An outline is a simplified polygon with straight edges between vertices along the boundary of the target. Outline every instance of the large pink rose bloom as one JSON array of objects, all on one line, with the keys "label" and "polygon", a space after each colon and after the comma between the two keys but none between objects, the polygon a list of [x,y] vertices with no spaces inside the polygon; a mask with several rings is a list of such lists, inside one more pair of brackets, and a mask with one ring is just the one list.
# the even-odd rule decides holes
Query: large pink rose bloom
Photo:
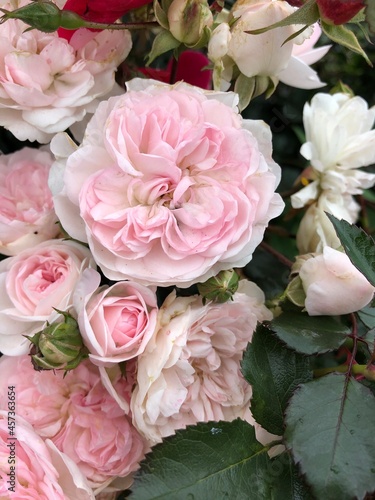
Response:
[{"label": "large pink rose bloom", "polygon": [[145,351],[138,359],[137,384],[131,399],[133,422],[142,434],[153,443],[160,442],[163,437],[173,434],[175,430],[199,422],[224,420],[230,421],[237,417],[246,418],[253,422],[249,409],[252,389],[245,381],[240,370],[240,361],[258,321],[270,320],[273,316],[264,305],[264,294],[255,284],[243,280],[232,301],[222,304],[210,304],[203,306],[200,297],[176,297],[174,293],[167,298],[161,309],[160,328],[148,345]]},{"label": "large pink rose bloom", "polygon": [[284,204],[275,191],[280,175],[280,168],[271,159],[271,135],[265,123],[241,119],[236,107],[238,99],[236,94],[205,91],[182,83],[170,86],[156,82],[136,79],[129,83],[126,94],[101,103],[89,124],[82,144],[77,150],[71,149],[64,171],[62,156],[69,153],[69,142],[60,135],[54,139],[52,146],[60,161],[52,171],[51,184],[55,193],[55,209],[65,229],[75,238],[88,242],[95,259],[106,276],[114,280],[133,279],[144,284],[188,286],[196,282],[203,281],[222,270],[248,263],[256,246],[260,243],[269,220],[281,213]]},{"label": "large pink rose bloom", "polygon": [[90,352],[90,358],[93,363],[102,366],[108,366],[134,358],[142,353],[156,328],[157,320],[157,300],[155,292],[144,286],[134,282],[119,282],[110,287],[106,286],[99,288],[100,280],[100,274],[92,269],[86,269],[77,287],[74,297],[74,303],[78,316],[78,323],[83,340]]},{"label": "large pink rose bloom", "polygon": [[62,454],[49,442],[45,443],[28,422],[16,415],[15,424],[15,441],[9,436],[8,417],[8,411],[0,411],[0,476],[2,480],[0,484],[0,498],[4,499],[25,500],[35,499],[42,500],[93,500],[94,496],[91,489],[77,467],[66,455]]},{"label": "large pink rose bloom", "polygon": [[24,249],[31,248],[41,242],[56,237],[60,230],[57,222],[57,218],[54,211],[51,192],[48,186],[49,171],[53,161],[49,152],[30,148],[25,148],[12,154],[0,156],[0,253],[7,255],[15,255]]},{"label": "large pink rose bloom", "polygon": [[[95,99],[111,91],[114,84],[114,72],[117,67],[127,56],[131,48],[131,35],[125,30],[93,32],[83,29],[76,31],[69,42],[59,37],[57,33],[44,33],[34,29],[30,31],[26,30],[27,26],[20,21],[11,19],[0,25],[0,124],[9,130],[20,140],[36,140],[43,143],[48,142],[56,132],[63,131],[74,123],[81,120],[87,112],[93,112],[97,104]],[[13,5],[1,5],[9,10],[13,10],[15,6],[13,1]],[[22,0],[15,3],[19,6],[29,3]]]},{"label": "large pink rose bloom", "polygon": [[18,256],[10,257],[0,262],[0,352],[11,355],[20,355],[29,351],[30,341],[23,336],[32,334],[42,329],[46,321],[53,322],[59,314],[53,308],[65,311],[72,307],[72,298],[75,286],[85,268],[90,267],[96,267],[90,252],[85,246],[72,241],[52,240],[41,243],[34,248],[23,251]]},{"label": "large pink rose bloom", "polygon": [[[60,452],[66,454],[78,467],[92,488],[100,490],[106,487],[118,476],[127,476],[136,469],[148,446],[146,442],[131,423],[131,419],[117,403],[103,385],[98,368],[88,361],[82,363],[64,377],[63,372],[36,372],[32,366],[28,355],[17,357],[3,356],[0,361],[0,408],[7,408],[7,387],[13,384],[17,390],[16,399],[17,412],[32,425],[35,430],[41,437],[50,439]],[[118,378],[113,382],[117,390],[129,400],[131,388],[129,381]]]}]

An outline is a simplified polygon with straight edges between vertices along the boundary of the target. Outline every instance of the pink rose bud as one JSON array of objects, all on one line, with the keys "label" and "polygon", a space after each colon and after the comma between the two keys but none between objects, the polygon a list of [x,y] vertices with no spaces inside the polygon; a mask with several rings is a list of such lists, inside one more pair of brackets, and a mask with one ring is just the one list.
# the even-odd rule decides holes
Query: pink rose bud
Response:
[{"label": "pink rose bud", "polygon": [[375,289],[360,271],[355,268],[345,253],[339,251],[326,246],[321,254],[311,258],[302,264],[299,275],[302,281],[303,287],[306,294],[305,307],[309,315],[339,315],[348,314],[359,310],[366,306],[371,300],[374,294]]},{"label": "pink rose bud", "polygon": [[85,344],[90,352],[90,361],[99,366],[109,366],[135,358],[143,352],[155,332],[157,325],[157,315],[158,311],[156,293],[152,289],[134,282],[128,281],[119,282],[110,287],[105,286],[98,288],[100,281],[100,274],[92,269],[87,269],[83,273],[74,296],[74,302],[78,315],[78,324]]}]

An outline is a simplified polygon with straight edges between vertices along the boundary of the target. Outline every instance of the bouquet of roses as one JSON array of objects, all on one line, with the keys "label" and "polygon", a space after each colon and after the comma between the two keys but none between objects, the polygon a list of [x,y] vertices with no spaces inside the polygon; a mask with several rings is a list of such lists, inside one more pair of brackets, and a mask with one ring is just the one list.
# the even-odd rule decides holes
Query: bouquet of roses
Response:
[{"label": "bouquet of roses", "polygon": [[331,93],[319,91],[304,105],[300,153],[307,162],[294,178],[273,159],[271,127],[262,120],[249,118],[258,101],[276,95],[279,82],[308,91],[326,86],[311,65],[324,57],[331,48],[319,40],[321,35],[372,63],[357,38],[358,27],[375,34],[375,10],[371,0],[238,0],[234,5],[201,0],[79,0],[0,0],[0,254],[0,497],[6,499],[191,499],[368,499],[375,490],[375,450],[373,445],[375,401],[375,244],[370,234],[375,215],[375,198],[370,189],[375,183],[375,109],[341,82]]}]

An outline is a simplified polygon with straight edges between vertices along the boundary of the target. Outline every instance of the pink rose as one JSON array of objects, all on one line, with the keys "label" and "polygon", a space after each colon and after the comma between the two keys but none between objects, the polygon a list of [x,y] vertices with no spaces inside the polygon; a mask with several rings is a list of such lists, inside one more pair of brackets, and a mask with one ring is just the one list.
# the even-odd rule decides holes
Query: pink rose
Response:
[{"label": "pink rose", "polygon": [[348,314],[359,310],[366,306],[372,299],[375,291],[375,287],[370,284],[363,274],[355,268],[346,254],[327,246],[323,250],[322,254],[314,256],[303,263],[299,273],[306,296],[305,307],[309,315],[337,315]]},{"label": "pink rose", "polygon": [[15,440],[10,439],[8,423],[8,412],[0,410],[0,476],[2,480],[0,484],[0,498],[19,500],[35,498],[42,500],[70,500],[74,499],[87,500],[94,500],[94,494],[79,470],[70,459],[56,450],[52,443],[43,441],[35,432],[30,424],[20,417],[16,415],[15,426]]},{"label": "pink rose", "polygon": [[72,297],[75,286],[84,269],[95,264],[88,249],[84,246],[73,241],[51,240],[42,243],[34,248],[23,251],[18,256],[10,257],[0,262],[0,352],[11,355],[18,355],[28,352],[30,342],[23,336],[35,333],[43,327],[46,321],[52,322],[58,315],[54,308],[66,311],[72,304]]},{"label": "pink rose", "polygon": [[[34,29],[28,32],[25,24],[18,20],[11,19],[0,25],[0,124],[9,130],[20,140],[36,140],[43,143],[48,142],[55,133],[63,131],[76,122],[81,120],[87,112],[92,112],[96,106],[95,99],[108,93],[114,85],[114,72],[117,67],[127,56],[131,48],[131,37],[128,31],[114,31],[104,30],[98,33],[83,29],[76,31],[70,41],[60,38],[57,33],[44,33]],[[18,4],[23,6],[29,2],[23,1]],[[15,7],[7,5],[11,10]]]},{"label": "pink rose", "polygon": [[33,247],[41,242],[56,237],[60,230],[53,206],[52,195],[48,186],[48,176],[53,160],[49,152],[29,148],[25,148],[12,154],[0,156],[0,253],[7,255],[16,255],[24,249]]},{"label": "pink rose", "polygon": [[240,282],[238,292],[233,296],[234,300],[223,304],[210,304],[203,306],[200,297],[176,297],[174,292],[167,298],[160,311],[160,328],[148,344],[144,353],[138,357],[137,383],[131,399],[131,406],[134,424],[151,443],[161,442],[162,438],[187,425],[214,420],[232,420],[238,417],[245,418],[249,417],[249,406],[252,390],[243,378],[240,369],[242,354],[251,338],[257,322],[271,319],[272,315],[264,305],[264,296],[262,291],[254,284],[244,280]]},{"label": "pink rose", "polygon": [[[74,237],[88,242],[96,261],[106,276],[113,280],[133,279],[144,284],[188,286],[217,274],[221,270],[248,263],[255,248],[260,242],[270,219],[280,214],[284,203],[275,191],[281,170],[271,159],[271,135],[266,125],[241,118],[236,107],[238,99],[235,94],[205,91],[182,83],[170,86],[156,82],[136,79],[129,83],[126,94],[101,103],[89,124],[82,145],[68,157],[63,180],[63,189],[59,188],[59,168],[54,169],[51,182],[55,187],[55,209],[65,229]],[[65,138],[60,135],[53,142],[53,150],[62,152]]]},{"label": "pink rose", "polygon": [[157,301],[156,294],[148,288],[135,282],[119,282],[110,287],[105,286],[98,289],[100,282],[100,275],[94,269],[88,269],[84,271],[75,293],[74,302],[78,315],[79,328],[85,344],[89,348],[91,361],[100,366],[108,366],[134,358],[142,353],[155,330],[157,319]]},{"label": "pink rose", "polygon": [[[102,384],[99,369],[87,360],[65,376],[62,372],[36,372],[32,366],[28,355],[17,357],[3,356],[0,360],[0,408],[7,407],[7,387],[12,384],[17,388],[16,399],[17,412],[31,424],[39,435],[52,441],[59,451],[67,455],[78,467],[92,488],[103,489],[119,476],[127,476],[136,469],[149,446],[132,425],[130,416],[124,412]],[[131,382],[118,377],[113,382],[118,391],[130,400]]]}]

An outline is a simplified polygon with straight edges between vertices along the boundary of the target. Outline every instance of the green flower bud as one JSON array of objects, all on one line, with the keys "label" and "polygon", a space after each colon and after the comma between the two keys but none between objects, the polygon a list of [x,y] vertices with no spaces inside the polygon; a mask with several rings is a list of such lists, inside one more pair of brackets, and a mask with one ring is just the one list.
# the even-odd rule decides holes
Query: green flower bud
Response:
[{"label": "green flower bud", "polygon": [[213,17],[208,4],[206,0],[173,0],[168,10],[168,19],[170,31],[174,38],[188,46],[193,46],[199,42],[204,34],[205,28],[210,27],[213,23]]},{"label": "green flower bud", "polygon": [[355,95],[353,91],[348,85],[344,83],[341,80],[331,89],[330,94],[341,93],[347,94],[350,97],[354,97]]},{"label": "green flower bud", "polygon": [[32,343],[31,355],[33,364],[36,370],[63,370],[68,371],[77,367],[83,359],[88,357],[88,349],[84,346],[77,322],[69,313],[55,310],[64,316],[64,322],[55,322],[47,325],[43,330],[28,338]]},{"label": "green flower bud", "polygon": [[20,8],[10,11],[0,9],[4,14],[0,20],[1,24],[9,19],[18,19],[30,26],[30,29],[37,29],[43,32],[49,33],[55,31],[61,27],[68,29],[77,29],[86,25],[87,23],[75,13],[70,11],[62,11],[53,3],[49,1],[40,1],[36,2],[33,2]]},{"label": "green flower bud", "polygon": [[203,304],[208,300],[215,301],[221,303],[228,301],[229,299],[233,300],[232,297],[238,288],[239,276],[234,270],[220,271],[222,272],[203,283],[198,283],[197,287],[200,294],[203,298]]}]

